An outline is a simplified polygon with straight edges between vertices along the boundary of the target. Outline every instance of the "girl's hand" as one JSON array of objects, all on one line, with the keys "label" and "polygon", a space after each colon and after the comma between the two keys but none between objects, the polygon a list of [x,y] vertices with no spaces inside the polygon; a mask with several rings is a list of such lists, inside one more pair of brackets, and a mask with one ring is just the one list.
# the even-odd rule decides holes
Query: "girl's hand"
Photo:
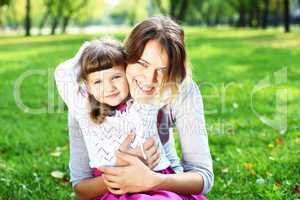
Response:
[{"label": "girl's hand", "polygon": [[[120,146],[119,149],[120,151],[131,155],[136,156],[142,161],[151,169],[152,169],[159,163],[160,159],[160,153],[157,146],[155,143],[154,139],[152,138],[147,139],[143,145],[144,152],[147,158],[146,160],[145,160],[140,146],[138,146],[133,149],[129,149],[129,147],[130,143],[134,141],[135,135],[135,134],[131,132],[128,135],[124,141]],[[129,163],[125,163],[124,160],[122,160],[117,157],[117,166],[123,166],[128,164]]]},{"label": "girl's hand", "polygon": [[116,155],[121,160],[128,163],[128,166],[118,167],[102,167],[98,168],[103,172],[103,180],[106,185],[108,190],[113,194],[119,195],[129,193],[134,193],[146,191],[150,190],[160,183],[161,179],[156,173],[151,170],[139,159],[135,156],[131,155],[118,151]]}]

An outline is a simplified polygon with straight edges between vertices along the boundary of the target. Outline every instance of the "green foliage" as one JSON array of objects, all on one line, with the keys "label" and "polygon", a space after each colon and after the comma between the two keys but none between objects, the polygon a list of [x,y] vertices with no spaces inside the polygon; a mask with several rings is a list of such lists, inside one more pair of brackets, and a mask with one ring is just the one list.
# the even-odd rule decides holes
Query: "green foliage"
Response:
[{"label": "green foliage", "polygon": [[[209,199],[294,199],[300,198],[295,189],[300,179],[300,163],[299,156],[300,136],[299,121],[300,83],[299,85],[300,67],[300,42],[299,31],[285,36],[277,30],[259,31],[251,30],[186,28],[187,49],[193,72],[193,77],[200,87],[204,102],[207,128],[209,133],[209,142],[214,163],[215,183],[212,191],[207,195]],[[91,40],[94,36],[84,35],[75,36],[62,35],[53,37],[45,36],[28,38],[20,37],[0,37],[0,98],[0,199],[75,199],[71,187],[67,182],[69,178],[68,161],[68,149],[67,112],[63,107],[53,84],[53,70],[58,64],[71,57],[85,40]],[[275,129],[261,122],[251,108],[251,93],[259,81],[286,67],[288,75],[286,83],[277,87],[266,88],[255,95],[253,104],[256,111],[272,118],[275,111],[276,100],[275,95],[277,90],[281,88],[288,89],[288,131],[282,135]],[[33,114],[25,113],[16,103],[14,89],[16,83],[24,73],[33,70],[41,70],[42,74],[36,74],[25,79],[20,87],[21,99],[25,105],[35,108],[47,108],[48,112],[40,114]],[[57,170],[64,173],[63,179],[55,179],[50,173]],[[116,35],[120,39],[125,38],[125,33],[120,33]],[[177,139],[177,151],[181,150]]]}]

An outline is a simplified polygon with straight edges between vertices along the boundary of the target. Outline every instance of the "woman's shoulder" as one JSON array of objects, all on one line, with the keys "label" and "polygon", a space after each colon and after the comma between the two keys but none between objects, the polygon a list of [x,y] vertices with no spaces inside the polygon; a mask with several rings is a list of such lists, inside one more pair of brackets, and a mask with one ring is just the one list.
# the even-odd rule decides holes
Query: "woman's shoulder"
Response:
[{"label": "woman's shoulder", "polygon": [[183,80],[183,81],[180,85],[178,89],[178,93],[177,94],[175,99],[174,97],[174,101],[171,104],[171,106],[178,103],[182,104],[183,102],[184,101],[188,99],[192,99],[199,96],[200,95],[200,91],[198,86],[196,82],[190,78],[187,78]]}]

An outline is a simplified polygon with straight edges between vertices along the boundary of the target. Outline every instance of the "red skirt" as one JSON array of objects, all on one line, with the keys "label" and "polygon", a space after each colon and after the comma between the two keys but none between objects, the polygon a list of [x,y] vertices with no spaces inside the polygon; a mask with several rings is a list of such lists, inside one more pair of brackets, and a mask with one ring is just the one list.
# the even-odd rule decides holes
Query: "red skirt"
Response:
[{"label": "red skirt", "polygon": [[[115,195],[109,192],[94,199],[97,200],[206,200],[205,196],[201,194],[197,195],[184,195],[164,190],[154,190],[156,191],[152,191],[137,193],[126,194],[120,195]],[[175,174],[175,171],[170,167],[166,168],[166,169],[159,171],[159,173],[166,174]],[[95,168],[93,168],[93,176],[101,176],[102,172]]]}]

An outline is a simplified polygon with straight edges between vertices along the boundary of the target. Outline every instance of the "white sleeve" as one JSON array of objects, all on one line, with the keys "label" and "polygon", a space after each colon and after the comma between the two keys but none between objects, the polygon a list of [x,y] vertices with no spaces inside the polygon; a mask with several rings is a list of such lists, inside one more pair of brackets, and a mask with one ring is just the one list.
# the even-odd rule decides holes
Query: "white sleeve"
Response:
[{"label": "white sleeve", "polygon": [[150,137],[154,136],[158,138],[157,122],[158,108],[158,107],[151,105],[146,104],[142,104],[135,102],[130,106],[130,110],[128,114],[130,121],[134,124],[135,130],[133,130],[136,134],[140,140],[135,140],[133,144],[132,143],[132,147],[134,147],[139,143],[143,143],[144,141]]},{"label": "white sleeve", "polygon": [[78,123],[74,117],[69,113],[68,114],[68,121],[69,135],[70,155],[69,164],[70,176],[71,182],[73,187],[77,184],[83,179],[94,177],[92,175],[92,170],[89,165],[89,158],[87,149],[84,140],[83,135]]},{"label": "white sleeve", "polygon": [[212,160],[209,147],[207,131],[205,125],[204,115],[204,111],[202,99],[198,86],[192,81],[187,81],[183,83],[183,84],[176,99],[174,104],[172,106],[172,113],[179,135],[182,151],[182,163],[185,171],[193,171],[197,172],[202,176],[204,180],[204,184],[203,193],[208,192],[212,187],[214,179]]},{"label": "white sleeve", "polygon": [[79,61],[83,51],[90,44],[87,42],[85,42],[73,58],[66,61],[62,63],[55,69],[55,74],[54,72],[56,84],[58,91],[59,94],[68,107],[69,111],[74,114],[83,112],[83,110],[87,104],[83,103],[87,100],[86,99],[79,90],[80,89],[80,85],[78,81],[78,77],[80,70],[80,65]]}]

